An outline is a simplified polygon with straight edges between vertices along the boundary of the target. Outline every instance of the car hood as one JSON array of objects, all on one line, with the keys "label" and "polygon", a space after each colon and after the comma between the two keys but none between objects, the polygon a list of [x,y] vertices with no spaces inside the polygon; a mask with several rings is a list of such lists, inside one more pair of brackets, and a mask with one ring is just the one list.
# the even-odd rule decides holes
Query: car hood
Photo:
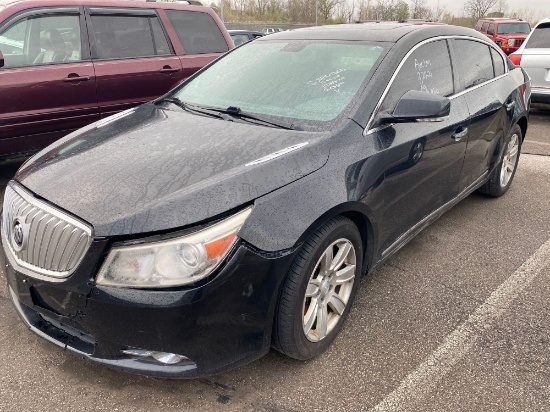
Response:
[{"label": "car hood", "polygon": [[527,36],[527,34],[521,33],[509,33],[505,34],[498,34],[496,35],[498,38],[509,39],[513,39],[511,38],[518,39],[525,39]]},{"label": "car hood", "polygon": [[257,198],[305,176],[322,167],[328,159],[328,134],[289,130],[228,121],[159,108],[152,104],[147,104],[123,113],[114,120],[109,118],[74,132],[32,157],[17,173],[16,180],[39,196],[92,224],[95,237],[136,234],[178,228],[203,221],[252,201]]}]

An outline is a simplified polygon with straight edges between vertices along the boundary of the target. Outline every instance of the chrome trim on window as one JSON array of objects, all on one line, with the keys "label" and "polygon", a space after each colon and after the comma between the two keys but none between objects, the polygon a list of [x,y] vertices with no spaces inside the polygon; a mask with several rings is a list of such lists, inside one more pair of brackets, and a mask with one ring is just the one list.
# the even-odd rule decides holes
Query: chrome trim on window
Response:
[{"label": "chrome trim on window", "polygon": [[[453,39],[463,39],[476,41],[487,45],[499,53],[504,59],[506,61],[505,55],[502,49],[496,47],[488,41],[469,36],[462,36],[457,35],[453,36],[440,36],[424,40],[413,47],[405,56],[402,60],[392,76],[373,112],[362,134],[366,136],[374,133],[380,129],[380,127],[372,129],[371,128],[375,118],[390,89],[403,66],[409,57],[420,47],[424,45],[435,41]],[[450,100],[465,94],[482,86],[498,79],[508,74],[509,72],[509,68],[505,63],[505,73],[498,77],[489,80],[473,87],[464,90],[458,93],[448,96]]]},{"label": "chrome trim on window", "polygon": [[38,199],[20,185],[11,181],[6,188],[4,198],[2,221],[2,243],[8,259],[14,268],[30,276],[49,280],[62,279],[71,275],[83,259],[92,242],[92,227],[76,219]]}]

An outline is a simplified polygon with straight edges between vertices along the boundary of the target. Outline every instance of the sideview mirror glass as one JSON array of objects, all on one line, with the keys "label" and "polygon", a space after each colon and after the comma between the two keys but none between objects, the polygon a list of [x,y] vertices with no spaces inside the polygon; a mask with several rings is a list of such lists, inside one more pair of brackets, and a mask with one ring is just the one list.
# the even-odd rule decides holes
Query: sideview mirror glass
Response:
[{"label": "sideview mirror glass", "polygon": [[0,67],[4,67],[5,61],[4,63],[4,58],[2,53],[0,50]]},{"label": "sideview mirror glass", "polygon": [[383,118],[386,123],[391,123],[425,121],[443,121],[450,113],[451,102],[449,98],[426,92],[411,90],[404,94],[397,104],[393,113]]}]

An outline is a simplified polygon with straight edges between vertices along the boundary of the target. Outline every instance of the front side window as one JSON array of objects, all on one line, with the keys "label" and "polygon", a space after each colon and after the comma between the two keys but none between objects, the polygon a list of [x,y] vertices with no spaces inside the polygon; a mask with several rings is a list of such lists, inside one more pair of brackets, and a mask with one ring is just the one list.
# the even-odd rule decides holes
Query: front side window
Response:
[{"label": "front side window", "polygon": [[500,34],[514,34],[519,33],[526,34],[530,33],[530,27],[528,23],[502,23],[498,25],[497,33]]},{"label": "front side window", "polygon": [[529,38],[526,48],[543,48],[550,49],[550,23],[543,23],[536,27],[533,32]]},{"label": "front side window", "polygon": [[43,15],[24,18],[10,26],[0,34],[0,48],[5,60],[4,68],[32,66],[80,61],[81,57],[80,22],[79,15]]},{"label": "front side window", "polygon": [[166,10],[166,13],[177,34],[186,54],[224,53],[228,50],[228,46],[218,26],[212,17],[208,13],[174,10]]},{"label": "front side window", "polygon": [[467,89],[487,81],[494,78],[493,62],[491,56],[490,47],[486,44],[480,42],[460,39],[461,40],[455,40],[459,56],[457,63],[464,81],[465,88]]},{"label": "front side window", "polygon": [[164,33],[156,16],[106,15],[98,14],[91,16],[92,24],[95,36],[95,54],[98,59],[114,59],[148,57],[160,55],[166,55],[171,53]]},{"label": "front side window", "polygon": [[311,125],[311,129],[323,129],[329,125],[319,123],[333,121],[353,102],[384,48],[380,45],[356,41],[343,42],[329,41],[260,41],[248,43],[225,56],[175,92],[174,96],[185,102],[197,105],[225,109],[231,107],[247,112],[290,119],[292,123],[299,125]]},{"label": "front side window", "polygon": [[445,40],[438,40],[424,45],[415,50],[407,59],[396,76],[385,98],[380,110],[384,112],[393,112],[393,110],[403,95],[410,90],[415,90],[439,95],[447,97],[454,93],[454,88],[452,68],[447,43]]}]

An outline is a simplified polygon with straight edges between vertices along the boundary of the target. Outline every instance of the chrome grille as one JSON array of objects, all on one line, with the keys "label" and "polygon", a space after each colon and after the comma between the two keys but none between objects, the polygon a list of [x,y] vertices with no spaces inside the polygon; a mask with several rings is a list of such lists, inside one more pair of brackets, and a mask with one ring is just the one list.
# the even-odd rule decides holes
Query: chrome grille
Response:
[{"label": "chrome grille", "polygon": [[36,198],[30,193],[14,182],[10,182],[5,191],[2,220],[2,240],[6,254],[12,265],[30,275],[37,274],[57,278],[63,278],[69,276],[74,271],[85,255],[92,241],[92,229],[87,225],[75,219],[63,212]]}]

